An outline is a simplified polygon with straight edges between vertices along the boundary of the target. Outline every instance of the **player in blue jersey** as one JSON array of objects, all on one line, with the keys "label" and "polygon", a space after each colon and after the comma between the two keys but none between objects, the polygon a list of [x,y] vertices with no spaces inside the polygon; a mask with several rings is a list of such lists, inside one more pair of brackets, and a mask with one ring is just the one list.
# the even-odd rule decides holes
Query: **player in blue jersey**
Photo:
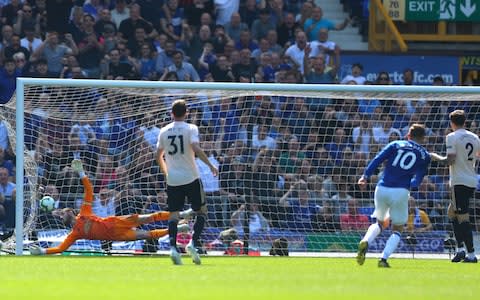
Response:
[{"label": "player in blue jersey", "polygon": [[429,154],[425,148],[421,145],[426,134],[425,127],[419,124],[413,124],[409,129],[408,140],[400,140],[392,142],[385,146],[368,165],[363,175],[358,182],[360,188],[364,189],[367,183],[378,167],[385,161],[383,173],[377,184],[374,196],[375,209],[373,216],[378,221],[369,227],[365,235],[358,245],[357,261],[359,265],[363,265],[368,246],[381,232],[388,216],[391,220],[393,232],[389,238],[382,253],[382,257],[378,263],[378,267],[389,267],[387,260],[397,247],[401,238],[401,233],[408,218],[408,201],[410,189],[414,189],[418,188],[427,172],[427,169],[431,159]]}]

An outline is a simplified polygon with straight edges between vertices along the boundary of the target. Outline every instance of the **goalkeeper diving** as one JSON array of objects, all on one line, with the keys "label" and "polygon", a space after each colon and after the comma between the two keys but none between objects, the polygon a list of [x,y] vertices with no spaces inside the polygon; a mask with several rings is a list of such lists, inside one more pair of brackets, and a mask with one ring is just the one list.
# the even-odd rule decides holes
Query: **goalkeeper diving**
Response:
[{"label": "goalkeeper diving", "polygon": [[[94,198],[93,187],[89,179],[84,172],[81,160],[74,159],[71,164],[74,171],[78,173],[84,187],[84,200],[81,206],[79,214],[75,216],[73,209],[67,208],[60,210],[58,214],[66,225],[72,227],[72,230],[61,244],[56,247],[44,248],[34,246],[29,249],[32,255],[54,254],[64,252],[77,240],[81,239],[96,240],[119,241],[129,241],[147,239],[157,239],[168,234],[168,229],[142,230],[136,228],[141,225],[169,219],[170,212],[158,212],[150,214],[135,214],[120,216],[111,216],[102,218],[92,213],[92,202]],[[177,226],[180,233],[190,230],[188,224],[182,224]],[[180,212],[180,217],[184,218],[194,213],[191,209]]]}]

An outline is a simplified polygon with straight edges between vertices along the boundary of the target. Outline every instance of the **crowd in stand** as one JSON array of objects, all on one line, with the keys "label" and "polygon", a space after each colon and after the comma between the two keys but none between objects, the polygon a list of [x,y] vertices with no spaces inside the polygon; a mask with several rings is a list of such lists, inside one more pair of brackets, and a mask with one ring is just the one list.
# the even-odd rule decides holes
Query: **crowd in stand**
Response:
[{"label": "crowd in stand", "polygon": [[[344,1],[354,18],[336,24],[324,18],[322,10],[311,1],[253,0],[140,0],[88,1],[12,0],[1,8],[2,25],[0,87],[1,102],[6,104],[15,89],[15,78],[19,76],[58,78],[79,78],[246,82],[373,84],[392,84],[387,71],[379,73],[376,82],[368,82],[362,75],[363,66],[354,64],[351,74],[344,78],[337,78],[341,48],[327,37],[329,30],[341,30],[351,23],[362,24],[362,1]],[[403,138],[411,122],[423,122],[429,129],[428,149],[443,152],[444,136],[448,131],[448,111],[461,105],[472,115],[478,116],[478,111],[462,103],[446,103],[423,101],[394,101],[354,99],[314,99],[306,97],[261,96],[225,98],[214,103],[204,103],[191,107],[190,120],[199,126],[202,146],[221,171],[216,179],[198,162],[210,212],[210,225],[222,228],[237,227],[245,217],[245,209],[251,210],[250,227],[252,232],[278,228],[299,231],[333,232],[343,230],[362,230],[368,227],[373,190],[361,191],[355,184],[367,162],[389,141]],[[153,157],[159,128],[166,122],[150,112],[123,119],[111,117],[115,112],[102,96],[92,106],[94,113],[83,121],[58,122],[44,117],[48,112],[38,110],[27,120],[25,140],[28,150],[34,152],[41,184],[48,195],[56,195],[59,207],[77,207],[82,192],[77,178],[68,166],[72,158],[81,158],[94,181],[97,197],[94,209],[98,215],[139,213],[166,208],[162,177]],[[448,171],[435,166],[432,172],[413,196],[428,214],[434,229],[445,230]],[[9,220],[7,203],[12,201],[14,155],[5,141],[7,135],[3,121],[0,127],[0,179],[3,198],[0,202],[0,220]],[[413,70],[406,69],[403,76],[405,84],[413,84]],[[47,217],[40,226],[57,227],[59,223]],[[45,91],[35,101],[48,102],[51,96]],[[472,131],[479,133],[476,123],[472,121]],[[440,76],[434,84],[443,84]]]}]

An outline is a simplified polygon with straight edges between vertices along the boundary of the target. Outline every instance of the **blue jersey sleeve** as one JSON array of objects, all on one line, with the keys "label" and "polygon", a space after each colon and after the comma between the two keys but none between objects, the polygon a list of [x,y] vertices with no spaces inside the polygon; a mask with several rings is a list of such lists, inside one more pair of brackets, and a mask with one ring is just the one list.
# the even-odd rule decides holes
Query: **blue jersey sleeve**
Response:
[{"label": "blue jersey sleeve", "polygon": [[418,188],[422,182],[424,177],[427,173],[428,167],[429,164],[431,159],[429,154],[427,154],[427,156],[423,165],[418,167],[418,169],[413,178],[411,179],[410,186],[411,189],[418,189]]},{"label": "blue jersey sleeve", "polygon": [[380,164],[388,158],[394,150],[393,144],[391,143],[390,143],[382,149],[368,165],[364,173],[364,178],[368,179],[373,175],[374,171],[378,168]]}]

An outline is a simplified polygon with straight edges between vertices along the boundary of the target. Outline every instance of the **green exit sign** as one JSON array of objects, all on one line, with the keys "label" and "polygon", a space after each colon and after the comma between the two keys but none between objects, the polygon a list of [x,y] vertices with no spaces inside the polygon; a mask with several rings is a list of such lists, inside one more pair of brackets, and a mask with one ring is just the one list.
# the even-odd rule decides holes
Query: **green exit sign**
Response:
[{"label": "green exit sign", "polygon": [[480,0],[384,0],[384,6],[392,19],[396,20],[413,21],[438,21],[442,20],[449,21],[453,21],[480,22]]}]

